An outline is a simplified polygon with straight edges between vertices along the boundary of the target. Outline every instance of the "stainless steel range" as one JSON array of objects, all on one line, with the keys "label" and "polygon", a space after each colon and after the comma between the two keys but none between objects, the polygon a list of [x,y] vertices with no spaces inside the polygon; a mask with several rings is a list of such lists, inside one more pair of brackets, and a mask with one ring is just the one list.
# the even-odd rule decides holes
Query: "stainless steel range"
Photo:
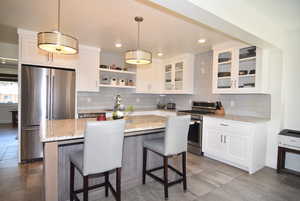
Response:
[{"label": "stainless steel range", "polygon": [[192,109],[190,110],[179,110],[176,115],[191,115],[191,123],[188,136],[188,151],[199,155],[203,155],[202,148],[202,139],[203,119],[203,115],[206,114],[214,114],[217,108],[217,104],[214,102],[213,103],[207,102],[202,102],[194,101],[192,104]]}]

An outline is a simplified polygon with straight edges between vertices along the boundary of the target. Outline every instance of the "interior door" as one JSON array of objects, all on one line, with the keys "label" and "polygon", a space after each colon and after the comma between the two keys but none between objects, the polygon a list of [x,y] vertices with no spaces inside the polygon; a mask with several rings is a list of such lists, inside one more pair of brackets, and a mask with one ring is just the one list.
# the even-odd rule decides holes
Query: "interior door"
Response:
[{"label": "interior door", "polygon": [[52,104],[51,111],[51,115],[52,119],[65,119],[74,118],[75,116],[75,71],[71,70],[52,69],[51,74],[51,106]]},{"label": "interior door", "polygon": [[223,142],[223,138],[224,136],[219,131],[212,129],[206,129],[208,128],[204,129],[204,134],[203,138],[204,144],[203,150],[208,153],[223,158],[226,154],[226,146]]},{"label": "interior door", "polygon": [[21,123],[22,127],[39,126],[41,120],[47,118],[48,111],[49,107],[48,106],[49,88],[50,70],[46,68],[37,67],[33,66],[24,66],[24,64],[21,68],[21,75],[22,79],[21,80],[22,84],[21,91],[21,108],[22,110],[21,115],[22,115],[21,119]]},{"label": "interior door", "polygon": [[248,166],[249,158],[249,137],[240,135],[228,134],[226,134],[226,136],[224,140],[225,143],[227,148],[227,154],[228,160],[241,165]]}]

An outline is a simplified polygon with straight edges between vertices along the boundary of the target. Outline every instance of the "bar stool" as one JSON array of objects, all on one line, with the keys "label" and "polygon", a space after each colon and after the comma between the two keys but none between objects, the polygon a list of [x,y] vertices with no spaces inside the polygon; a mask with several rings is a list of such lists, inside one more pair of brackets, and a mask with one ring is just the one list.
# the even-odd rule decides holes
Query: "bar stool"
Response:
[{"label": "bar stool", "polygon": [[[184,116],[180,116],[170,117],[167,122],[166,130],[164,138],[160,138],[149,140],[144,141],[143,156],[143,185],[146,181],[146,175],[150,176],[155,180],[164,185],[164,189],[165,199],[168,199],[168,187],[183,182],[183,188],[185,192],[187,190],[186,171],[186,162],[187,140],[188,134],[191,116],[188,115]],[[147,170],[146,171],[147,161],[147,153],[148,149],[153,152],[163,157],[163,166]],[[175,155],[179,155],[180,153],[182,156],[182,172],[181,172],[175,168],[168,164],[168,158]],[[178,174],[181,178],[177,180],[170,182],[168,180],[168,168]],[[164,180],[151,173],[159,169],[164,169]]]},{"label": "bar stool", "polygon": [[[117,201],[121,201],[121,168],[123,147],[125,120],[116,120],[114,121],[95,121],[87,122],[85,133],[84,144],[83,150],[77,151],[71,154],[70,155],[70,201],[74,200],[79,201],[77,194],[83,192],[83,200],[88,201],[88,191],[100,187],[105,187],[105,196],[108,197],[109,188]],[[74,189],[75,171],[75,167],[83,177],[83,189],[76,190]],[[105,176],[105,182],[103,183],[92,186],[88,186],[88,181],[90,176]],[[109,181],[109,171],[116,170],[116,189],[114,189]]]}]

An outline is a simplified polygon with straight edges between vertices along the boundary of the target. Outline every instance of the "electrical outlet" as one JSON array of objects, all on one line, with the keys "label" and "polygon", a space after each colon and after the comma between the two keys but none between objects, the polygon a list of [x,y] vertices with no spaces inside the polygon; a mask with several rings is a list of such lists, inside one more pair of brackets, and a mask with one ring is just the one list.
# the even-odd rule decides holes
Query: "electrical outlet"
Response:
[{"label": "electrical outlet", "polygon": [[87,102],[90,103],[91,102],[91,98],[87,98]]},{"label": "electrical outlet", "polygon": [[139,103],[140,102],[140,98],[136,98],[136,103]]}]

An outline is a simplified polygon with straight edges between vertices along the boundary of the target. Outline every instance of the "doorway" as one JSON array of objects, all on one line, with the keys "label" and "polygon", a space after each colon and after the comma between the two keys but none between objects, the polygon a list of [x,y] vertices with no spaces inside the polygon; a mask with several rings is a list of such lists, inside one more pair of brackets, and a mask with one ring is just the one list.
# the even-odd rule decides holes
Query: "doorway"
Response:
[{"label": "doorway", "polygon": [[18,162],[18,102],[18,76],[17,59],[5,57],[0,55],[0,163],[13,162]]}]

